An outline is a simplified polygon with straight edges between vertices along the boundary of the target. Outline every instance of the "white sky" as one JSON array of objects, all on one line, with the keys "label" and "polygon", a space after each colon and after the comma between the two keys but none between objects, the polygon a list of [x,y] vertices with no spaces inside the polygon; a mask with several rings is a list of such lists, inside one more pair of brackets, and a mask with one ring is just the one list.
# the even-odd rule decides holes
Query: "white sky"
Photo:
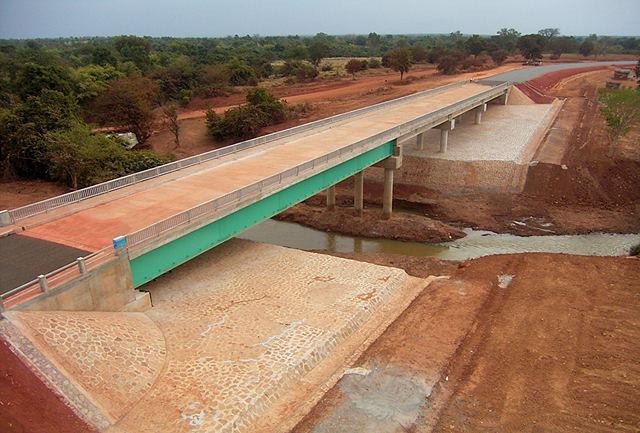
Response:
[{"label": "white sky", "polygon": [[523,34],[535,33],[542,28],[559,28],[562,35],[586,35],[594,33],[599,35],[640,36],[640,0],[485,0],[473,2],[466,0],[181,0],[0,0],[0,38],[35,38],[81,36],[111,36],[129,34],[141,36],[216,37],[231,35],[314,35],[320,31],[331,35],[376,33],[383,34],[448,33],[459,30],[465,34],[493,35],[503,27],[514,28]]}]

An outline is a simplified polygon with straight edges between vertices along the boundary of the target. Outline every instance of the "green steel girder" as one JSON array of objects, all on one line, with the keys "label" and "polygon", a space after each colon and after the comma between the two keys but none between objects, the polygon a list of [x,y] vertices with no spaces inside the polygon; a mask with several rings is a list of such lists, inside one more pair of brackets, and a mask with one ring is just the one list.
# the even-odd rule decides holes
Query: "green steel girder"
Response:
[{"label": "green steel girder", "polygon": [[229,239],[241,232],[275,215],[333,185],[392,155],[394,142],[390,141],[366,152],[292,185],[230,214],[131,260],[131,268],[134,286],[138,287]]}]

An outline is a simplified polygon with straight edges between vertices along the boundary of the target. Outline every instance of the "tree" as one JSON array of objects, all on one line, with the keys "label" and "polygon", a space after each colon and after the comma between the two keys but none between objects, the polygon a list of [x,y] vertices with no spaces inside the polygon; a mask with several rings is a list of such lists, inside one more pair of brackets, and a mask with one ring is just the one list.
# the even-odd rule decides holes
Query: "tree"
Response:
[{"label": "tree", "polygon": [[495,39],[498,45],[503,49],[513,54],[516,51],[518,39],[520,38],[521,34],[513,28],[509,29],[503,28],[497,32],[497,36]]},{"label": "tree", "polygon": [[287,118],[286,101],[281,101],[261,87],[249,91],[246,98],[248,103],[225,111],[224,116],[220,116],[211,109],[205,111],[206,120],[205,122],[209,133],[219,140],[229,136],[245,139],[251,138],[258,135],[262,127],[277,124],[283,122]]},{"label": "tree", "polygon": [[225,65],[225,69],[228,76],[229,83],[234,86],[243,86],[253,84],[257,84],[257,79],[254,70],[244,61],[234,57]]},{"label": "tree", "polygon": [[121,55],[123,63],[132,62],[141,71],[145,72],[151,65],[150,50],[151,52],[151,43],[149,40],[135,36],[119,36],[115,38],[114,43],[115,48]]},{"label": "tree", "polygon": [[313,42],[308,48],[309,57],[313,65],[317,67],[322,59],[328,56],[331,52],[331,47],[329,43],[322,37],[316,36]]},{"label": "tree", "polygon": [[361,71],[362,69],[362,62],[356,59],[350,59],[345,66],[345,70],[353,76],[353,80],[355,80],[355,75],[356,73]]},{"label": "tree", "polygon": [[519,38],[517,43],[518,49],[523,57],[531,60],[538,59],[542,58],[542,54],[545,47],[546,42],[544,36],[537,34],[529,34],[531,35],[526,35]]},{"label": "tree", "polygon": [[487,41],[483,38],[476,34],[467,39],[465,43],[466,50],[472,55],[477,58],[479,54],[480,54],[487,49]]},{"label": "tree", "polygon": [[547,29],[542,29],[538,31],[538,34],[544,37],[547,43],[551,40],[551,39],[560,35],[560,31],[559,28],[545,28]]},{"label": "tree", "polygon": [[437,70],[446,75],[450,75],[456,73],[462,61],[466,56],[462,51],[456,50],[446,50],[439,58],[437,68]]},{"label": "tree", "polygon": [[380,36],[376,33],[375,32],[371,32],[368,36],[367,41],[367,47],[369,48],[369,52],[370,56],[373,56],[375,52],[380,45],[381,44],[381,40]]},{"label": "tree", "polygon": [[162,117],[161,119],[163,124],[174,136],[174,140],[176,147],[180,147],[179,136],[180,125],[178,119],[177,108],[173,105],[163,107],[162,112]]},{"label": "tree", "polygon": [[427,59],[428,54],[426,50],[423,46],[419,45],[414,45],[410,47],[412,58],[413,61],[417,63],[423,63],[428,60]]},{"label": "tree", "polygon": [[604,104],[601,108],[601,113],[605,118],[611,137],[611,145],[608,155],[612,158],[615,146],[619,138],[625,135],[635,126],[640,123],[640,88],[624,87],[616,90],[604,89],[601,90],[600,102]]},{"label": "tree", "polygon": [[402,82],[404,73],[409,71],[412,65],[412,60],[411,51],[407,48],[402,48],[395,51],[392,51],[389,55],[389,67],[395,71],[400,73]]},{"label": "tree", "polygon": [[97,117],[103,124],[114,125],[120,128],[128,128],[135,134],[139,142],[143,143],[151,134],[153,128],[154,118],[153,109],[155,105],[158,91],[156,86],[150,79],[140,76],[133,76],[127,78],[114,80],[108,90],[97,98],[93,106],[93,111]]},{"label": "tree", "polygon": [[106,67],[110,66],[115,67],[117,66],[117,60],[110,50],[104,46],[98,46],[92,51],[91,58],[91,62],[95,65]]},{"label": "tree", "polygon": [[590,40],[586,40],[580,45],[579,49],[579,53],[584,57],[587,57],[592,54],[595,48],[594,43],[594,42]]},{"label": "tree", "polygon": [[33,63],[25,63],[16,80],[16,86],[19,96],[24,100],[29,96],[39,96],[43,90],[48,90],[57,91],[67,95],[71,93],[72,83],[70,77],[66,70],[56,65],[40,66]]},{"label": "tree", "polygon": [[562,37],[555,37],[548,42],[546,48],[552,52],[553,59],[559,59],[563,53],[567,53],[574,52],[578,47],[574,37],[570,37],[564,36]]}]

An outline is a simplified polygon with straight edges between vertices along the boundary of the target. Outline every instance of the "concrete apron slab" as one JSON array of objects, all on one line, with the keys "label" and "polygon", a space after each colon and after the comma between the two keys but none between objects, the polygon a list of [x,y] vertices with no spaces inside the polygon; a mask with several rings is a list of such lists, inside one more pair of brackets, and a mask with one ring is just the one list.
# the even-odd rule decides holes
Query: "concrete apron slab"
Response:
[{"label": "concrete apron slab", "polygon": [[145,313],[47,312],[6,312],[9,323],[2,330],[16,350],[75,410],[101,430],[111,432],[284,432],[293,427],[361,354],[431,281],[408,276],[401,270],[274,246],[233,239],[143,287],[151,293],[154,307]]}]

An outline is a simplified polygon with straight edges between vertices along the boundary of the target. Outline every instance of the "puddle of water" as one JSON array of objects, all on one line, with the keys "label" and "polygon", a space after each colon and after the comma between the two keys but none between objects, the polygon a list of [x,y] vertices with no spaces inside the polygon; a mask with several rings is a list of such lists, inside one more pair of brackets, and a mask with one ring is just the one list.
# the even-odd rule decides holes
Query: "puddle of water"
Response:
[{"label": "puddle of water", "polygon": [[627,255],[632,246],[640,244],[640,234],[621,235],[617,234],[595,234],[571,236],[536,236],[526,237],[465,229],[466,237],[455,241],[439,244],[431,244],[362,238],[347,236],[329,232],[324,232],[299,225],[291,222],[268,220],[238,235],[239,238],[305,250],[321,249],[342,252],[380,253],[435,257],[446,260],[464,260],[488,255],[530,252],[542,252],[602,256],[618,256]]}]

